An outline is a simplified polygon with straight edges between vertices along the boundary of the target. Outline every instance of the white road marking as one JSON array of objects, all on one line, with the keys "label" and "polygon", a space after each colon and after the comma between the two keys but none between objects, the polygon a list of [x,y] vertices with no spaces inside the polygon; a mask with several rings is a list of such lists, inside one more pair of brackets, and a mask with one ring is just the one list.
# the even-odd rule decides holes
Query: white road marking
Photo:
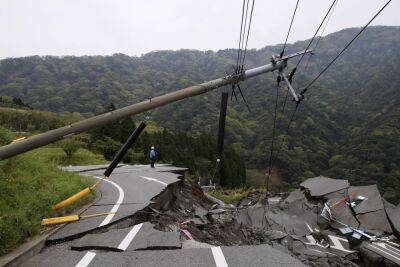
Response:
[{"label": "white road marking", "polygon": [[76,264],[76,267],[84,267],[88,266],[93,259],[96,255],[96,253],[90,251],[88,252],[87,252],[81,260],[80,260],[78,264]]},{"label": "white road marking", "polygon": [[217,267],[228,267],[228,265],[222,251],[221,247],[217,246],[219,247],[212,247],[211,249],[214,259],[215,263]]},{"label": "white road marking", "polygon": [[152,181],[157,182],[166,186],[168,186],[168,184],[157,179],[149,177],[143,176],[139,176],[142,178]]},{"label": "white road marking", "polygon": [[[118,190],[119,191],[119,195],[118,199],[116,203],[112,208],[110,211],[112,213],[108,215],[107,216],[102,222],[99,226],[101,227],[102,226],[106,225],[111,222],[112,219],[119,208],[119,206],[123,203],[124,195],[124,191],[119,185],[114,182],[107,179],[104,179],[104,181],[110,183],[115,186]],[[102,177],[93,176],[95,177],[93,178],[102,179]]]},{"label": "white road marking", "polygon": [[131,230],[125,237],[121,243],[119,244],[118,249],[120,249],[124,251],[126,250],[134,238],[141,228],[143,224],[142,222],[141,224],[135,225]]},{"label": "white road marking", "polygon": [[[119,196],[117,201],[110,211],[111,212],[117,212],[118,209],[124,198],[124,192],[122,188],[117,184],[107,179],[104,179],[104,181],[109,183],[113,185],[117,188],[119,192]],[[88,251],[83,257],[76,266],[77,267],[84,267],[88,266],[96,255],[96,253]],[[115,214],[113,213],[111,214],[110,214],[103,220],[99,226],[99,227],[103,226],[107,224],[111,221]],[[97,179],[102,179],[102,177],[92,176]]]}]

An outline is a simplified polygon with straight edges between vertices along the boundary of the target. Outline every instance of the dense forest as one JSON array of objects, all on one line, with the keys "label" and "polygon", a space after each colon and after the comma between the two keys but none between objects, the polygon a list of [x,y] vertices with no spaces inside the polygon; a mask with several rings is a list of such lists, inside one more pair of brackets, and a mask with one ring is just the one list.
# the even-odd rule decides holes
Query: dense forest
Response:
[{"label": "dense forest", "polygon": [[[377,183],[388,200],[398,203],[400,198],[400,78],[397,71],[400,66],[400,27],[377,27],[370,27],[309,91],[297,112],[289,133],[286,129],[294,104],[289,102],[285,114],[277,113],[281,121],[277,132],[279,152],[273,168],[283,185],[294,186],[306,178],[319,175],[348,179],[355,185]],[[232,73],[237,51],[233,48],[215,52],[186,50],[153,52],[137,57],[131,57],[121,54],[111,56],[57,57],[48,56],[44,57],[9,58],[0,61],[0,94],[21,100],[27,107],[60,112],[79,112],[82,117],[100,113],[110,102],[120,107],[194,84]],[[263,75],[241,84],[252,111],[248,111],[241,99],[229,103],[227,123],[227,141],[246,163],[246,168],[264,171],[267,167],[271,140],[275,97],[276,73]],[[173,132],[191,135],[216,134],[220,90],[164,107],[144,115]],[[344,30],[323,37],[313,56],[303,61],[294,79],[295,88],[301,88],[321,70],[360,29],[353,28]],[[267,63],[273,53],[279,53],[282,46],[276,45],[257,50],[249,50],[247,56],[248,68]],[[304,50],[307,40],[288,45],[287,53]],[[286,88],[280,87],[279,105],[281,109]],[[298,60],[294,59],[289,65],[289,70]]]}]

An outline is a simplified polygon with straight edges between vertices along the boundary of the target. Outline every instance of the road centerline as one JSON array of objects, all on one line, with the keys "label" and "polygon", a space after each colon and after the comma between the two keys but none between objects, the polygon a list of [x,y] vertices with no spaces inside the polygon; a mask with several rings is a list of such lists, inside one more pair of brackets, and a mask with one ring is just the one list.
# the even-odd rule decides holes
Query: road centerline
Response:
[{"label": "road centerline", "polygon": [[84,267],[88,266],[93,259],[96,255],[96,253],[90,251],[86,253],[79,262],[79,263],[74,266],[78,267]]},{"label": "road centerline", "polygon": [[143,223],[140,223],[140,224],[133,226],[133,227],[121,242],[118,247],[118,249],[120,249],[124,251],[126,250],[132,241],[143,225]]},{"label": "road centerline", "polygon": [[[104,179],[104,181],[109,183],[116,187],[117,188],[119,192],[119,196],[117,201],[114,205],[110,211],[111,212],[117,212],[117,211],[119,207],[122,203],[124,198],[124,192],[122,188],[116,183],[107,179]],[[82,258],[75,267],[85,267],[89,265],[96,255],[96,253],[89,251]],[[115,214],[113,213],[111,214],[110,214],[100,223],[99,227],[103,226],[107,224],[111,221]],[[94,176],[93,177],[93,178],[100,179],[102,179],[102,177]]]},{"label": "road centerline", "polygon": [[157,179],[151,177],[141,176],[140,177],[145,179],[148,180],[152,181],[157,182],[166,186],[168,186],[168,184]]},{"label": "road centerline", "polygon": [[216,247],[212,247],[211,249],[214,259],[215,263],[217,267],[228,267],[228,265],[224,256],[224,255],[220,246]]}]

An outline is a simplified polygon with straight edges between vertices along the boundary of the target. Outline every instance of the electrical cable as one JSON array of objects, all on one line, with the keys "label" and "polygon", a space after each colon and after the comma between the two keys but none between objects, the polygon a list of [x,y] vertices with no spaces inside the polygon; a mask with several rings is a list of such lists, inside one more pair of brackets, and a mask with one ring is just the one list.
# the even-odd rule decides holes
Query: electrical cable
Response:
[{"label": "electrical cable", "polygon": [[239,61],[239,74],[242,71],[241,66],[241,64],[244,52],[244,42],[246,34],[246,30],[248,14],[248,8],[250,0],[247,0],[246,5],[245,17],[244,22],[243,30],[242,35],[242,43],[241,47],[242,47],[241,57]]},{"label": "electrical cable", "polygon": [[[314,34],[314,35],[308,44],[305,50],[305,51],[308,50],[315,38],[323,24],[327,17],[337,0],[333,0],[333,1],[325,15],[319,26]],[[295,68],[297,69],[299,65],[304,57],[306,53],[303,53],[296,65]]]},{"label": "electrical cable", "polygon": [[320,42],[323,37],[323,35],[332,16],[337,6],[337,2],[338,4],[339,0],[337,0],[328,17],[324,26],[318,39],[317,40],[315,45],[313,49],[313,53],[310,53],[310,56],[309,56],[304,69],[304,72],[308,71],[307,70],[312,57],[318,47],[318,46]]},{"label": "electrical cable", "polygon": [[334,59],[330,61],[330,62],[314,79],[310,82],[307,85],[301,92],[300,94],[303,95],[307,91],[309,87],[315,83],[323,73],[325,73],[334,62],[344,53],[347,49],[358,37],[372,22],[388,5],[392,0],[390,0],[386,2],[386,3],[370,20],[352,39],[340,52]]},{"label": "electrical cable", "polygon": [[281,59],[283,57],[287,43],[289,35],[291,31],[292,25],[297,11],[298,5],[300,0],[297,0],[294,12],[293,13],[290,24],[286,37],[283,48],[280,55]]},{"label": "electrical cable", "polygon": [[248,44],[249,35],[251,27],[252,18],[253,16],[254,6],[255,0],[252,0],[252,5],[251,9],[249,22],[248,27],[246,41],[244,52],[241,64],[241,71],[243,71],[244,62],[246,57],[247,48]]},{"label": "electrical cable", "polygon": [[237,72],[239,65],[239,60],[241,56],[241,47],[242,39],[243,23],[244,14],[245,4],[246,0],[243,0],[242,10],[241,21],[240,31],[239,44],[237,58],[236,69],[235,69]]}]

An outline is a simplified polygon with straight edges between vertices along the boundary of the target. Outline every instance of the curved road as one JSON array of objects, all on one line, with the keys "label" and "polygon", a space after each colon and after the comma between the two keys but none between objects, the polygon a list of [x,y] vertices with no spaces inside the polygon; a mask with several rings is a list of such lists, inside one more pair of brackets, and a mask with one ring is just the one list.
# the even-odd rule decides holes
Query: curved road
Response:
[{"label": "curved road", "polygon": [[[75,266],[79,267],[94,266],[213,266],[221,267],[234,266],[303,266],[299,261],[267,245],[231,247],[182,248],[182,238],[178,232],[162,232],[157,230],[148,222],[142,223],[125,228],[110,227],[110,225],[131,216],[148,206],[153,198],[158,195],[170,185],[179,182],[180,175],[171,172],[185,169],[162,165],[154,169],[141,165],[130,166],[126,165],[115,169],[113,174],[99,186],[100,198],[95,204],[89,207],[82,215],[104,212],[117,212],[104,217],[94,217],[67,224],[54,234],[48,238],[48,242],[57,244],[44,248],[42,252],[33,257],[23,264],[23,266]],[[83,166],[81,167],[71,167],[67,170],[78,172],[99,179],[104,171],[97,166]]]}]

